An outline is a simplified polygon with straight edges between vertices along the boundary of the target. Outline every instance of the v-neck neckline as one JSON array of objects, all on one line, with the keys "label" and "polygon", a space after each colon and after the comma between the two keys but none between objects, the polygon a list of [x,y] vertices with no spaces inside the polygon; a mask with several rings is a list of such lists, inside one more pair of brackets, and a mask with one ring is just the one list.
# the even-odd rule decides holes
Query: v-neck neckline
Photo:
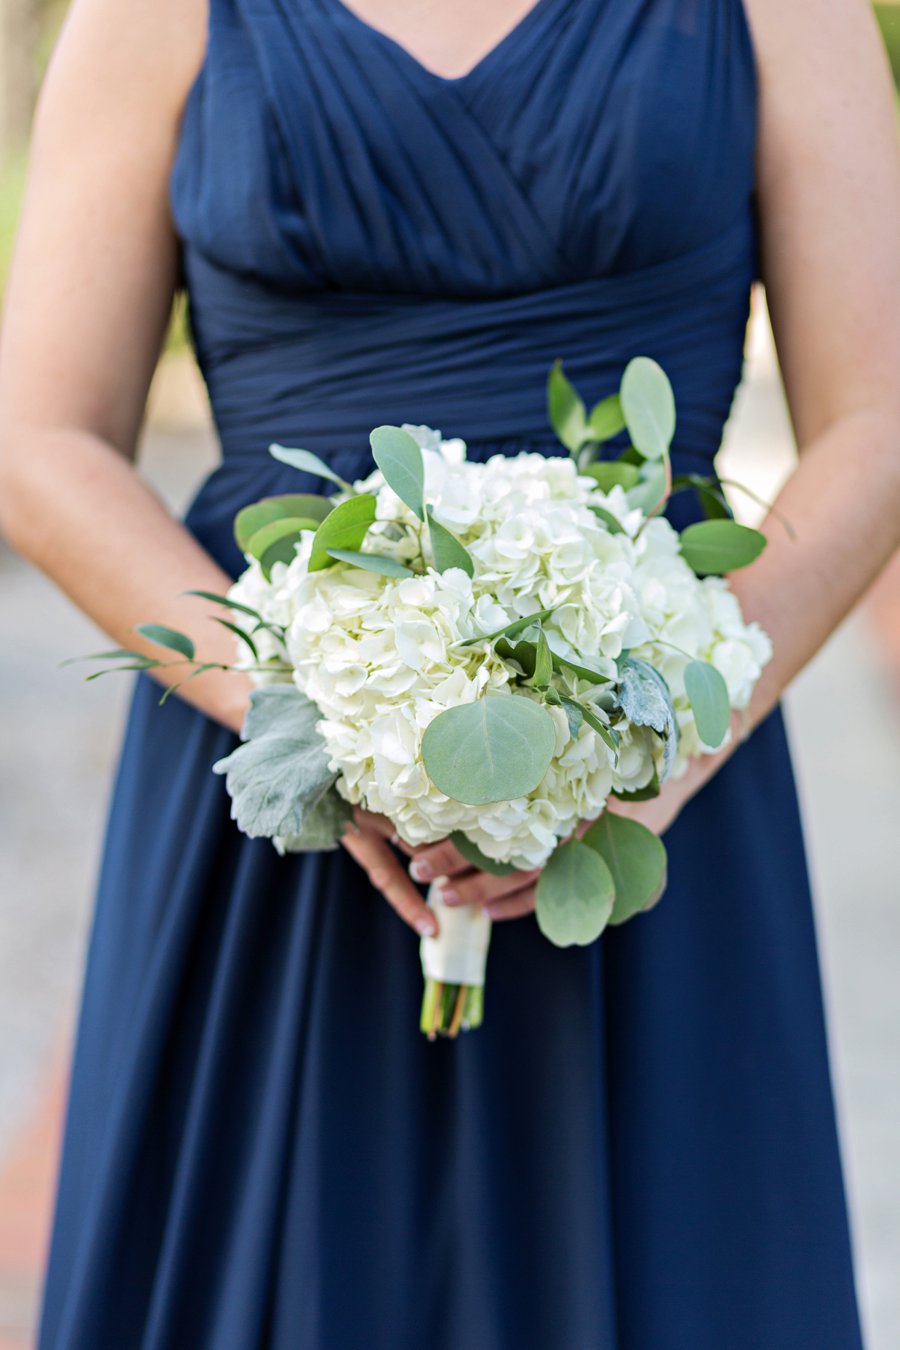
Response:
[{"label": "v-neck neckline", "polygon": [[391,48],[424,77],[439,85],[451,88],[461,86],[481,73],[509,50],[516,40],[524,35],[544,12],[561,0],[534,0],[531,6],[511,28],[463,73],[457,76],[445,76],[427,66],[401,42],[363,17],[342,0],[326,0],[327,4],[351,23]]}]

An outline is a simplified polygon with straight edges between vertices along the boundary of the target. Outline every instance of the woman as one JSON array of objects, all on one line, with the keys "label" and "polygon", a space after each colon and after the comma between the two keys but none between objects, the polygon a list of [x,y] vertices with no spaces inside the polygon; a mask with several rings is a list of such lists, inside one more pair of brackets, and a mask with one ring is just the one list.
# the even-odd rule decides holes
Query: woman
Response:
[{"label": "woman", "polygon": [[[40,1350],[439,1350],[464,1344],[483,1350],[850,1350],[861,1345],[802,842],[778,699],[895,549],[900,501],[900,174],[887,66],[864,0],[499,0],[417,5],[408,0],[213,0],[208,13],[182,0],[75,0],[44,83],[2,336],[2,525],[16,547],[52,576],[119,644],[144,650],[132,627],[147,618],[191,631],[204,658],[231,660],[231,640],[185,590],[222,591],[242,566],[229,523],[244,501],[306,484],[265,454],[270,441],[309,446],[349,477],[367,468],[367,430],[378,422],[426,422],[468,440],[471,454],[559,449],[546,423],[542,378],[556,354],[589,399],[611,391],[630,355],[655,355],[671,375],[679,407],[675,471],[710,467],[739,377],[750,282],[765,280],[801,458],[778,503],[797,540],[773,527],[764,556],[734,579],[746,613],[768,629],[776,650],[742,731],[754,730],[636,812],[667,837],[673,879],[660,906],[587,949],[554,950],[535,929],[532,873],[499,880],[465,868],[446,842],[417,852],[411,878],[383,820],[360,813],[344,852],[288,857],[236,833],[213,762],[234,746],[249,692],[242,676],[208,673],[159,710],[152,678],[138,677],[111,810],[85,980],[40,1337]],[[130,463],[174,291],[183,282],[224,457],[181,522],[171,519]],[[419,884],[438,872],[497,919],[485,1025],[456,1043],[428,1044],[417,1030],[416,933],[431,920]]]}]

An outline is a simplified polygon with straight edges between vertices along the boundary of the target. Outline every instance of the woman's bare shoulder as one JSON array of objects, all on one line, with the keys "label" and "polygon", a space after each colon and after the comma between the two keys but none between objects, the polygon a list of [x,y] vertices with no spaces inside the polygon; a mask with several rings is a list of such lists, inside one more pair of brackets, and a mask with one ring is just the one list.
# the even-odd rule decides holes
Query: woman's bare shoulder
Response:
[{"label": "woman's bare shoulder", "polygon": [[148,102],[157,108],[161,119],[179,115],[187,92],[204,58],[210,0],[130,0],[126,6],[119,0],[72,0],[50,59],[39,99],[37,117],[41,116],[41,104],[51,101],[56,92],[71,102],[99,109],[120,104],[126,114],[138,101],[144,108]]}]

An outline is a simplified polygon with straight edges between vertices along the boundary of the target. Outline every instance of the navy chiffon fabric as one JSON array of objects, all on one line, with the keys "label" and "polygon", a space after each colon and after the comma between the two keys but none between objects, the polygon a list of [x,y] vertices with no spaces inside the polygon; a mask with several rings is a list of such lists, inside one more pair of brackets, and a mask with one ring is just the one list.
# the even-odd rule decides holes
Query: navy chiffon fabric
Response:
[{"label": "navy chiffon fabric", "polygon": [[[803,840],[782,720],[776,710],[670,829],[671,884],[661,905],[586,949],[554,950],[530,917],[494,926],[483,1027],[453,1043],[428,1044],[417,1029],[421,984],[417,941],[343,852],[286,857],[237,833],[215,763],[235,736],[138,676],[111,804],[84,982],[39,1340],[40,1350],[713,1350],[857,1350],[861,1343]],[[262,494],[321,487],[267,456],[270,441],[310,447],[347,477],[368,470],[368,429],[381,422],[425,422],[468,440],[470,455],[560,450],[547,425],[543,381],[557,355],[589,401],[613,391],[630,356],[651,354],[669,371],[678,401],[675,471],[710,469],[741,373],[750,286],[759,273],[754,164],[758,76],[748,19],[739,0],[543,0],[464,77],[443,79],[338,0],[211,0],[206,58],[188,94],[170,186],[197,359],[207,383],[222,456],[189,508],[186,525],[232,576],[244,565],[230,534],[234,511]],[[694,509],[680,496],[672,513],[682,525]]]}]

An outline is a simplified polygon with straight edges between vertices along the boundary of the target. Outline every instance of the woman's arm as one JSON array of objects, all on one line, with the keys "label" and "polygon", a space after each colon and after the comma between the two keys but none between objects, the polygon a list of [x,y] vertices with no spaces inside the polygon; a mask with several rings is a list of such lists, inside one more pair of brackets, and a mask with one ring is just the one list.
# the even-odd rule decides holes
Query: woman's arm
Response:
[{"label": "woman's arm", "polygon": [[[148,618],[192,634],[200,660],[230,663],[234,656],[231,634],[206,618],[206,602],[178,595],[192,588],[222,593],[232,581],[170,513],[132,467],[149,387],[166,331],[178,277],[178,248],[169,209],[168,189],[183,102],[205,49],[208,11],[202,0],[132,0],[126,15],[117,0],[74,0],[44,79],[33,131],[27,186],[0,336],[0,527],[14,547],[48,574],[100,627],[122,646],[159,656],[133,629]],[[435,931],[434,919],[386,840],[383,821],[362,815],[343,842],[405,921],[423,931]],[[235,732],[241,727],[250,689],[249,678],[235,672],[209,672],[185,685],[178,695]],[[155,676],[168,685],[171,670]]]},{"label": "woman's arm", "polygon": [[[735,738],[721,753],[694,761],[685,778],[668,784],[657,800],[637,806],[614,806],[661,832],[734,750],[740,737],[769,713],[788,685],[853,607],[900,544],[900,164],[893,84],[868,0],[744,0],[756,47],[760,84],[760,118],[757,171],[763,275],[800,461],[774,506],[792,524],[796,538],[790,539],[772,514],[762,526],[769,544],[757,562],[729,578],[747,617],[759,620],[773,640],[774,654],[757,687],[747,716],[733,717]],[[533,875],[496,878],[470,871],[447,842],[416,851],[419,875],[452,873],[459,901],[488,903],[495,918],[513,917],[534,907]]]},{"label": "woman's arm", "polygon": [[[192,633],[204,660],[233,660],[231,635],[207,619],[202,601],[176,596],[191,587],[221,592],[231,580],[170,514],[132,466],[149,386],[167,327],[177,279],[177,245],[168,208],[168,182],[184,95],[199,63],[205,41],[205,14],[201,4],[174,0],[134,0],[126,14],[114,0],[75,0],[63,26],[42,86],[33,132],[26,192],[6,298],[0,348],[0,526],[13,546],[47,573],[100,627],[122,646],[161,655],[132,629],[149,618]],[[235,730],[241,721],[250,682],[242,675],[214,672],[186,684],[183,697]]]}]

